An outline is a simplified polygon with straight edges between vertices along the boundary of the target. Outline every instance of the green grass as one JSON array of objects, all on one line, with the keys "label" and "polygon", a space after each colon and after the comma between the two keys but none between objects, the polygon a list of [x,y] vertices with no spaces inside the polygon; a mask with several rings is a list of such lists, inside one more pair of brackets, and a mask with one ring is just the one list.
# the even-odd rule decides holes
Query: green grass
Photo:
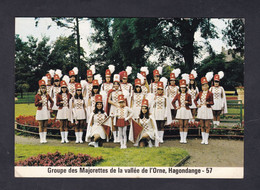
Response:
[{"label": "green grass", "polygon": [[28,116],[31,115],[36,115],[36,111],[37,109],[34,104],[15,104],[15,118],[19,116],[20,115]]},{"label": "green grass", "polygon": [[174,166],[180,161],[188,155],[188,152],[182,149],[178,148],[171,147],[149,148],[141,148],[133,147],[125,149],[115,148],[101,148],[103,147],[96,148],[88,147],[66,146],[50,146],[46,144],[40,145],[31,145],[15,144],[15,161],[23,160],[31,156],[36,156],[39,154],[45,154],[49,152],[54,152],[57,150],[63,154],[65,153],[72,152],[76,154],[81,153],[88,154],[93,157],[102,156],[104,161],[100,162],[97,166],[148,166]]},{"label": "green grass", "polygon": [[23,98],[21,98],[21,94],[19,92],[17,95],[18,101],[15,102],[18,103],[33,103],[35,99],[35,94],[37,93],[33,92],[26,92],[23,94]]}]

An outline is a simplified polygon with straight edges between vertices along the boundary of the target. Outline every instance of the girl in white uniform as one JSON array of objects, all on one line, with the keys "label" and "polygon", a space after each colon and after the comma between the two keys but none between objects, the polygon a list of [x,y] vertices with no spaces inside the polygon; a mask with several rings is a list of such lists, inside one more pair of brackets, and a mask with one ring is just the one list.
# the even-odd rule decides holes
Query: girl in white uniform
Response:
[{"label": "girl in white uniform", "polygon": [[102,95],[96,95],[95,98],[95,108],[90,117],[90,118],[87,129],[86,138],[86,142],[89,142],[91,138],[94,138],[92,143],[91,141],[88,145],[91,146],[97,147],[102,146],[102,141],[107,138],[104,130],[102,126],[101,125],[107,117],[107,116],[103,109],[102,99]]},{"label": "girl in white uniform", "polygon": [[[47,94],[46,88],[46,84],[44,80],[40,80],[39,83],[39,91],[35,96],[35,106],[37,107],[36,118],[36,119],[39,123],[39,129],[40,143],[47,143],[46,137],[47,135],[47,127],[48,119],[50,119],[50,111],[53,106],[53,101],[51,97]],[[49,103],[51,104],[48,104]]]},{"label": "girl in white uniform", "polygon": [[111,81],[111,75],[114,71],[114,65],[109,65],[109,69],[106,69],[105,76],[105,84],[104,82],[101,86],[101,90],[100,94],[103,95],[103,105],[106,105],[107,97],[108,93],[113,87],[113,83],[109,81]]},{"label": "girl in white uniform", "polygon": [[140,72],[141,70],[140,74],[143,76],[144,80],[141,87],[142,89],[142,93],[146,96],[149,92],[150,94],[150,90],[149,85],[147,80],[147,76],[149,73],[148,67],[141,67]]},{"label": "girl in white uniform", "polygon": [[134,115],[133,114],[133,119],[137,120],[139,117],[140,112],[141,108],[142,101],[144,98],[145,97],[143,93],[142,94],[141,84],[141,80],[139,79],[135,79],[135,86],[133,95],[131,99],[131,106],[130,106],[133,111]]},{"label": "girl in white uniform", "polygon": [[63,142],[69,143],[68,138],[68,119],[70,119],[70,112],[69,103],[72,96],[68,91],[66,82],[65,81],[61,81],[61,92],[57,94],[56,99],[56,104],[58,107],[57,119],[60,120],[60,127],[61,139],[61,143],[65,143]]},{"label": "girl in white uniform", "polygon": [[190,107],[193,118],[189,121],[191,121],[191,124],[195,122],[195,119],[197,108],[194,102],[194,100],[199,92],[198,88],[195,81],[196,76],[195,78],[194,74],[190,74],[189,76],[190,84],[189,82],[188,92],[191,96],[192,104]]},{"label": "girl in white uniform", "polygon": [[85,80],[81,80],[81,84],[83,89],[83,97],[87,97],[88,98],[91,93],[91,92],[93,85],[92,87],[93,76],[95,73],[95,66],[91,66],[91,69],[87,70],[87,81]]},{"label": "girl in white uniform", "polygon": [[119,138],[121,147],[119,148],[123,149],[127,148],[127,133],[126,135],[127,126],[130,125],[129,120],[132,118],[133,114],[132,110],[128,107],[124,104],[126,104],[126,100],[124,97],[124,95],[119,95],[118,98],[119,106],[116,111],[116,113],[114,119],[114,126],[115,124],[118,128],[119,132]]},{"label": "girl in white uniform", "polygon": [[[201,80],[202,87],[202,91],[200,92],[199,93],[194,100],[195,105],[198,107],[198,112],[197,117],[200,121],[201,130],[202,140],[201,144],[208,144],[208,141],[210,129],[210,122],[213,118],[213,115],[211,106],[214,104],[213,99],[213,94],[209,91],[209,87],[207,78],[206,77],[202,77]],[[198,102],[198,101],[200,101],[199,105]]]},{"label": "girl in white uniform", "polygon": [[76,139],[75,143],[77,144],[79,143],[83,143],[82,139],[83,133],[83,128],[85,124],[86,116],[86,110],[85,112],[86,106],[85,101],[83,98],[82,92],[82,88],[80,83],[76,83],[75,86],[76,93],[75,94],[71,100],[72,102],[72,106],[73,118],[75,121],[75,133]]},{"label": "girl in white uniform", "polygon": [[158,94],[157,93],[157,89],[159,89],[157,87],[158,83],[160,80],[160,73],[158,69],[157,69],[153,71],[153,75],[154,83],[153,81],[150,85],[150,92],[154,95]]},{"label": "girl in white uniform", "polygon": [[79,68],[75,67],[73,69],[69,71],[69,75],[70,79],[68,86],[69,93],[72,94],[73,98],[74,97],[76,89],[75,91],[76,77],[76,76],[78,73],[78,69]]},{"label": "girl in white uniform", "polygon": [[60,84],[60,77],[63,75],[60,73],[56,74],[54,76],[54,83],[50,92],[50,95],[54,102],[54,105],[52,109],[53,110],[54,118],[55,120],[57,115],[58,110],[58,106],[56,104],[56,98],[57,94],[61,91]]},{"label": "girl in white uniform", "polygon": [[178,101],[178,105],[179,105],[177,109],[176,119],[180,120],[179,121],[180,140],[180,143],[187,143],[187,140],[186,140],[188,132],[188,120],[192,118],[192,116],[191,111],[189,107],[191,104],[191,95],[188,93],[187,92],[188,90],[186,85],[186,81],[187,80],[183,79],[179,81],[180,83],[180,93],[176,95],[172,102],[172,105],[176,108],[175,102]]},{"label": "girl in white uniform", "polygon": [[139,142],[140,146],[140,147],[144,147],[148,145],[150,147],[152,147],[153,146],[151,140],[154,140],[155,142],[155,147],[158,147],[159,145],[159,139],[157,127],[156,122],[152,116],[151,114],[150,116],[149,109],[148,104],[149,104],[147,99],[143,99],[141,109],[138,120],[137,121],[143,128],[143,130],[139,136],[139,138],[137,142]]},{"label": "girl in white uniform", "polygon": [[218,73],[220,74],[215,74],[214,77],[214,82],[213,86],[211,86],[210,90],[213,94],[214,105],[212,106],[213,114],[213,120],[214,128],[220,124],[220,114],[222,113],[226,114],[227,112],[227,104],[226,100],[225,91],[223,87],[219,85],[219,81],[221,80],[224,75],[224,73],[222,71]]},{"label": "girl in white uniform", "polygon": [[133,87],[131,83],[128,83],[128,77],[131,73],[132,71],[132,67],[128,66],[127,65],[126,71],[122,71],[119,73],[121,81],[120,85],[121,89],[124,93],[125,97],[127,100],[127,104],[130,105],[130,99],[132,95]]}]

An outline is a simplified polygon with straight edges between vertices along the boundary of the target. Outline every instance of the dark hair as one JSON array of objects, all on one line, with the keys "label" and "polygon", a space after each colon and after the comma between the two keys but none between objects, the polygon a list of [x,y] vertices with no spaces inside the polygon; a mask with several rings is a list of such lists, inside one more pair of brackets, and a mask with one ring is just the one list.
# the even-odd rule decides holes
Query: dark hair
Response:
[{"label": "dark hair", "polygon": [[[186,94],[188,90],[188,89],[186,86],[185,91]],[[179,90],[180,94],[181,92],[181,88],[183,87],[180,87]]]},{"label": "dark hair", "polygon": [[[60,87],[60,83],[59,84],[58,86],[55,85],[55,80],[53,80],[53,86],[57,87]],[[59,83],[60,81],[59,79]],[[57,82],[58,82],[58,81],[57,81]]]},{"label": "dark hair", "polygon": [[98,87],[96,88],[96,86],[94,86],[92,88],[91,94],[92,96],[96,95],[94,93],[94,89],[97,89],[98,89],[98,92],[96,94],[99,94],[100,90],[100,86],[97,86]]},{"label": "dark hair", "polygon": [[[59,94],[62,95],[63,91],[62,93],[62,88],[60,88],[60,90]],[[67,88],[65,93],[68,94],[69,93],[68,88]]]},{"label": "dark hair", "polygon": [[113,85],[116,83],[120,86],[120,83],[116,81],[112,83],[114,84]]},{"label": "dark hair", "polygon": [[[213,80],[211,86],[215,86],[215,80]],[[220,81],[217,81],[219,84],[220,87]]]},{"label": "dark hair", "polygon": [[142,106],[141,108],[139,116],[141,120],[142,119],[145,117],[146,119],[150,119],[149,118],[150,113],[149,115],[149,109],[150,108],[146,107],[147,111],[144,115],[142,111]]},{"label": "dark hair", "polygon": [[[134,86],[134,93],[138,93],[136,89],[136,86]],[[139,85],[140,89],[140,92],[139,93],[143,92],[142,91],[141,85],[140,87]]]},{"label": "dark hair", "polygon": [[[101,102],[96,102],[95,104],[95,108],[93,112],[95,113],[93,114],[96,114],[100,111],[102,112],[100,113],[104,113],[103,107],[103,103]],[[100,109],[99,111],[97,107],[97,103],[101,103],[102,105],[101,111]]]},{"label": "dark hair", "polygon": [[189,83],[188,88],[191,89],[196,89],[197,85],[196,81],[194,79],[194,84]]},{"label": "dark hair", "polygon": [[74,98],[75,96],[75,99],[79,99],[77,98],[82,99],[83,99],[83,97],[82,92],[79,96],[76,91]]}]

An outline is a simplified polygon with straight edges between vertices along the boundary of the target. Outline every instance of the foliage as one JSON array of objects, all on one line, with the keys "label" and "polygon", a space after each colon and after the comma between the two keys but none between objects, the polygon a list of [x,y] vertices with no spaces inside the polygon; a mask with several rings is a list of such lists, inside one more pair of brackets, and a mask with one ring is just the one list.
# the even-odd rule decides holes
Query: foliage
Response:
[{"label": "foliage", "polygon": [[56,153],[52,153],[48,152],[47,154],[39,154],[38,156],[34,157],[33,156],[28,158],[28,159],[21,161],[15,162],[15,166],[93,166],[103,160],[103,158],[102,157],[98,157],[94,158],[86,154],[82,154],[80,153],[76,155],[74,153],[70,152],[66,153],[63,155],[58,151],[54,152]]},{"label": "foliage", "polygon": [[56,152],[57,150],[63,154],[70,152],[77,154],[81,153],[90,155],[94,157],[98,157],[102,156],[103,160],[102,162],[98,162],[95,166],[136,166],[134,167],[143,166],[163,166],[174,166],[188,155],[188,152],[186,150],[174,147],[144,148],[136,147],[132,147],[125,149],[120,149],[119,147],[111,148],[102,147],[96,148],[86,146],[86,144],[76,146],[70,144],[72,143],[62,145],[54,146],[49,144],[31,145],[15,144],[15,160],[16,162],[22,159],[25,159],[32,156],[36,156],[39,154],[45,154],[49,152]]}]

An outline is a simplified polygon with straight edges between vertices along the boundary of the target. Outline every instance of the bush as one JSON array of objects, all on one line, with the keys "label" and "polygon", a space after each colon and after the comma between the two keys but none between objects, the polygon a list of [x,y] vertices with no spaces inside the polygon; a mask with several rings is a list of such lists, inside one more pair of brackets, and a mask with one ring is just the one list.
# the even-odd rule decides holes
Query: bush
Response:
[{"label": "bush", "polygon": [[68,152],[68,154],[65,153],[63,156],[59,151],[54,152],[56,153],[39,154],[38,156],[34,157],[29,157],[28,159],[16,162],[15,161],[15,166],[95,166],[95,164],[103,160],[102,156],[94,158],[86,154],[78,153],[80,154],[75,155],[74,153]]}]

